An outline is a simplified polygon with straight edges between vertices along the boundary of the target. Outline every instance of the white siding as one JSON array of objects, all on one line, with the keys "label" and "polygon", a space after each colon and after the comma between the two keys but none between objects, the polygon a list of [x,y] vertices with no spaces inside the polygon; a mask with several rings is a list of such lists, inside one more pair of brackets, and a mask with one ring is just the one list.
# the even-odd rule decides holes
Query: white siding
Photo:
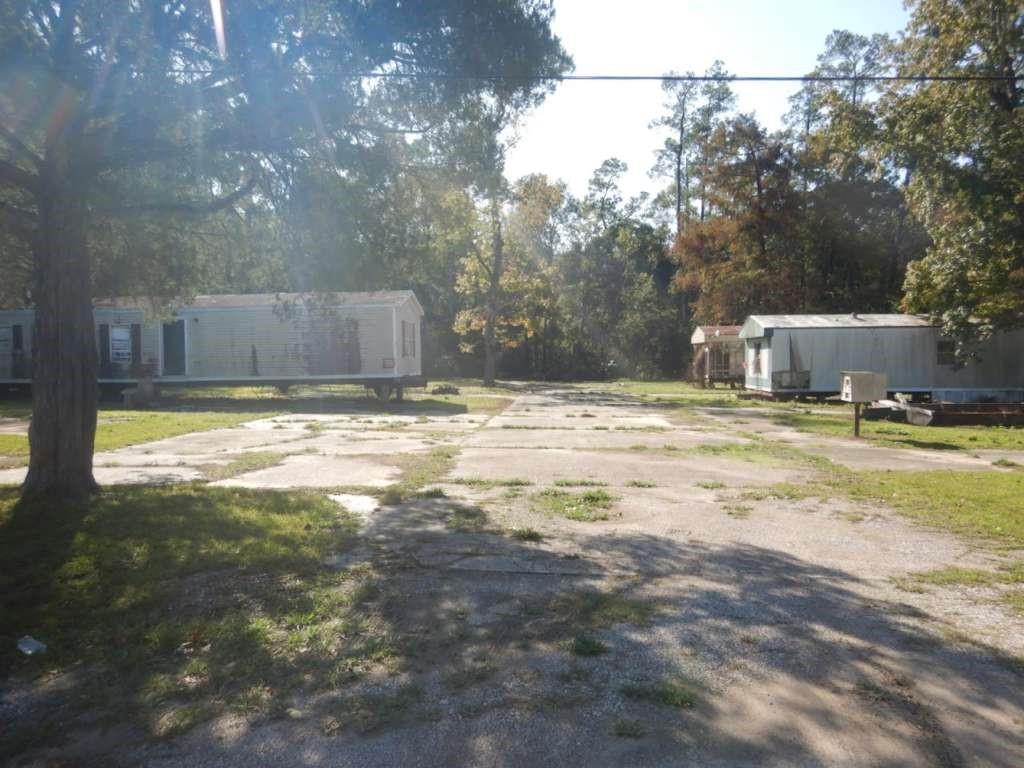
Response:
[{"label": "white siding", "polygon": [[394,375],[396,369],[385,367],[394,355],[391,327],[392,309],[388,306],[367,306],[307,310],[299,309],[285,317],[270,307],[244,308],[216,310],[184,310],[181,314],[186,321],[187,377],[201,379],[291,378],[312,376],[362,377]]},{"label": "white siding", "polygon": [[[815,392],[839,392],[841,370],[862,370],[887,373],[889,391],[929,391],[937,389],[1014,389],[1024,387],[1024,331],[999,334],[980,348],[981,361],[971,361],[961,369],[938,363],[938,347],[941,336],[940,329],[933,327],[884,328],[775,328],[770,338],[747,340],[747,365],[746,380],[748,388],[769,391],[800,389]],[[770,343],[771,355],[771,378],[755,376],[751,365],[754,342]],[[800,374],[810,375],[799,384]]]},{"label": "white siding", "polygon": [[[397,368],[399,376],[419,376],[422,372],[422,347],[421,343],[422,327],[422,315],[414,301],[408,300],[397,308],[397,333],[398,351]],[[403,336],[403,323],[405,323],[405,336]],[[403,339],[405,343],[403,348]]]},{"label": "white siding", "polygon": [[[183,307],[176,315],[185,327],[186,375],[175,380],[220,380],[334,378],[340,379],[383,378],[420,375],[422,370],[422,311],[410,292],[406,297],[374,303],[372,294],[366,303],[353,303],[317,308],[298,304],[289,315],[276,310],[275,306]],[[141,363],[159,375],[163,346],[163,318],[147,320],[142,309],[101,307],[95,310],[95,337],[98,345],[101,325],[141,325]],[[15,324],[22,325],[26,360],[31,360],[33,311],[29,310],[0,311],[0,332],[0,348],[13,333],[8,330]],[[0,380],[11,379],[11,355],[0,350]],[[403,319],[415,339],[402,358],[401,327]],[[109,366],[105,378],[128,379],[131,373],[126,366]]]}]

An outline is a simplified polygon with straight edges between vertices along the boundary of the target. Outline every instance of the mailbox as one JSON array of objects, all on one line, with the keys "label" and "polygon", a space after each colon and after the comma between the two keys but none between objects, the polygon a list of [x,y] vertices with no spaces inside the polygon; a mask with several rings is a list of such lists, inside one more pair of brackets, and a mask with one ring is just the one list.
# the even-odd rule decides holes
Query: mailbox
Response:
[{"label": "mailbox", "polygon": [[887,399],[887,374],[862,371],[841,371],[842,381],[841,400],[845,402],[858,403],[864,403]]}]

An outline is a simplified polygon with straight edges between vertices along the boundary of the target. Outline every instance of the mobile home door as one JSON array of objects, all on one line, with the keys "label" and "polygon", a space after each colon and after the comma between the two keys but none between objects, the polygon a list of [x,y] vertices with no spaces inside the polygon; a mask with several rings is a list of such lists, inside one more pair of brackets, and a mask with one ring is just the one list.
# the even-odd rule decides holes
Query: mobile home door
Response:
[{"label": "mobile home door", "polygon": [[163,324],[162,332],[163,336],[163,351],[162,376],[184,376],[186,372],[185,359],[186,355],[185,346],[185,324],[183,320],[178,320]]}]

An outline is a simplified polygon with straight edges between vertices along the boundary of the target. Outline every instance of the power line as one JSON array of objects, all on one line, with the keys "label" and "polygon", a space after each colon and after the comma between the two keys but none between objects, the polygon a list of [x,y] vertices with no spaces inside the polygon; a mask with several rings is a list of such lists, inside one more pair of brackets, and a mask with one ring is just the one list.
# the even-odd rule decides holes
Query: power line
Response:
[{"label": "power line", "polygon": [[915,82],[998,82],[1015,81],[1023,77],[1015,75],[929,75],[915,76],[893,75],[809,75],[799,76],[777,75],[613,75],[607,74],[575,75],[482,75],[433,73],[370,72],[350,75],[354,78],[401,79],[472,80],[500,81],[504,80],[527,81],[650,81],[673,82]]},{"label": "power line", "polygon": [[[548,75],[482,74],[427,72],[400,72],[392,71],[344,72],[338,69],[315,67],[292,72],[297,75],[327,74],[348,79],[379,79],[455,81],[468,81],[565,82],[721,82],[779,83],[846,82],[880,83],[891,82],[921,83],[938,82],[1013,82],[1024,79],[1024,75],[833,75],[688,75],[666,74],[660,75],[628,74],[552,74]],[[194,68],[172,68],[173,73],[211,75],[218,74],[217,70]]]}]

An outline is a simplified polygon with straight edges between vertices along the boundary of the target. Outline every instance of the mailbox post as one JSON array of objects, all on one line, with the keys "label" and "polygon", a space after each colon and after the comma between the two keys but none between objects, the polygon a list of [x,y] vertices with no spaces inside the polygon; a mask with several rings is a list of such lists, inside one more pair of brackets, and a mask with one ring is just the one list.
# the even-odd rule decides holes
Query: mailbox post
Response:
[{"label": "mailbox post", "polygon": [[861,404],[885,399],[887,395],[887,375],[883,373],[878,373],[863,371],[841,371],[842,380],[841,401],[854,403],[854,437],[860,437],[860,426]]}]

